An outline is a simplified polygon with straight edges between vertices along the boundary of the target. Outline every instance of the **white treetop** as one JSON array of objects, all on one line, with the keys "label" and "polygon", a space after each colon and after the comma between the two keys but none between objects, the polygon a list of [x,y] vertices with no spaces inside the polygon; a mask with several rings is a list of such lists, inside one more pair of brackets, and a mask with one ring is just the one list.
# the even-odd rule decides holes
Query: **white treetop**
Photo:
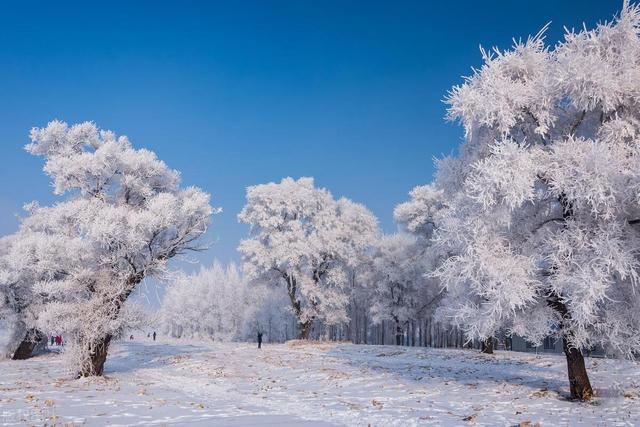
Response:
[{"label": "white treetop", "polygon": [[57,255],[83,261],[59,277],[50,277],[35,284],[35,291],[52,299],[40,315],[39,326],[46,331],[63,331],[71,345],[75,366],[82,374],[101,373],[101,366],[95,366],[96,359],[106,350],[112,336],[118,334],[131,318],[122,310],[128,297],[145,277],[162,272],[168,260],[190,249],[198,249],[196,241],[207,229],[213,210],[209,204],[209,195],[196,188],[180,188],[179,173],[170,169],[149,150],[133,148],[126,137],[116,137],[112,132],[100,130],[91,122],[70,126],[54,120],[45,128],[31,130],[31,142],[26,148],[30,153],[45,157],[44,171],[52,178],[56,195],[68,194],[65,199],[50,207],[31,206],[31,215],[21,223],[21,232],[37,233],[45,238],[76,242]]},{"label": "white treetop", "polygon": [[286,287],[294,313],[299,319],[303,336],[307,334],[312,321],[319,318],[328,324],[335,324],[346,320],[346,308],[349,298],[347,286],[349,269],[353,268],[362,253],[369,248],[377,234],[377,220],[365,207],[345,199],[335,200],[327,190],[315,188],[313,178],[285,178],[279,183],[271,183],[249,187],[247,191],[247,203],[239,216],[240,220],[250,226],[250,237],[241,242],[239,249],[243,256],[245,271],[249,278],[265,283],[281,284]]},{"label": "white treetop", "polygon": [[440,219],[440,213],[445,207],[443,191],[432,185],[416,186],[409,194],[410,200],[397,206],[394,211],[395,221],[408,231],[422,241],[431,239]]}]

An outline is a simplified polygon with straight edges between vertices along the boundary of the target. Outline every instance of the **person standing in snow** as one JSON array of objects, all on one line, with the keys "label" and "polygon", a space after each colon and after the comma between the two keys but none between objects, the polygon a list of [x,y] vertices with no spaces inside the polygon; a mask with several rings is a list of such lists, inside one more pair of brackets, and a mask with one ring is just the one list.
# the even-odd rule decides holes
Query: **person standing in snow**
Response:
[{"label": "person standing in snow", "polygon": [[156,333],[154,330],[153,335],[153,341],[157,340],[156,339]]},{"label": "person standing in snow", "polygon": [[260,349],[261,347],[263,334],[262,332],[258,332],[257,336],[258,348]]}]

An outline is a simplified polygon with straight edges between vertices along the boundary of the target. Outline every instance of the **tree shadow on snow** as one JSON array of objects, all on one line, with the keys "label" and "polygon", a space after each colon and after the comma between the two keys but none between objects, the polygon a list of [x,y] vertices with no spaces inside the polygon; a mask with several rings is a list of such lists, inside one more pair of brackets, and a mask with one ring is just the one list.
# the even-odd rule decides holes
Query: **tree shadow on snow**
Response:
[{"label": "tree shadow on snow", "polygon": [[559,373],[555,367],[550,367],[548,360],[534,356],[511,358],[501,356],[499,351],[494,355],[485,355],[470,349],[442,349],[415,347],[398,347],[386,345],[368,345],[366,346],[337,346],[330,350],[326,355],[343,360],[352,367],[368,370],[376,375],[383,373],[426,385],[432,380],[441,383],[453,382],[482,392],[487,387],[506,383],[520,385],[532,389],[531,397],[543,397],[557,395],[558,399],[565,400],[569,397],[565,370]]}]

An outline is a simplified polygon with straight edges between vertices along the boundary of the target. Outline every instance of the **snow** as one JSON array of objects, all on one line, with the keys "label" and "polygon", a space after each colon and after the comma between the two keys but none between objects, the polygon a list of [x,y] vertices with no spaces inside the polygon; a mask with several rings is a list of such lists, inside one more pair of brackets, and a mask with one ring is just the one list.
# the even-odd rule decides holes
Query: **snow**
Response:
[{"label": "snow", "polygon": [[84,423],[88,425],[205,425],[209,426],[296,425],[310,426],[345,425],[362,426],[463,425],[516,425],[527,421],[544,425],[633,425],[640,415],[640,363],[620,360],[588,358],[587,364],[597,395],[592,403],[569,402],[566,398],[568,388],[564,356],[498,352],[493,356],[479,354],[473,350],[435,349],[326,343],[265,344],[261,351],[248,343],[216,343],[144,340],[119,342],[114,345],[107,364],[104,378],[70,380],[58,355],[53,352],[25,361],[0,360],[0,425]]}]

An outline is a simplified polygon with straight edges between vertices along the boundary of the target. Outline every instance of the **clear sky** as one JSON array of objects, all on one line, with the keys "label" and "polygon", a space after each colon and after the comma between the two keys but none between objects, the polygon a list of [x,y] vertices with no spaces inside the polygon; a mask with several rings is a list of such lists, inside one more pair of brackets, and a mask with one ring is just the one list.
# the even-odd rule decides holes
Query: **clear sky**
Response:
[{"label": "clear sky", "polygon": [[219,1],[127,1],[28,1],[4,2],[0,14],[0,234],[15,231],[22,204],[35,199],[46,205],[54,200],[40,158],[33,158],[23,150],[31,126],[42,126],[54,118],[72,122],[93,120],[101,127],[129,136],[135,146],[151,149],[170,166],[182,172],[184,184],[199,186],[212,194],[213,204],[225,210],[214,218],[209,240],[216,242],[202,261],[239,259],[234,248],[248,230],[235,219],[243,204],[246,186],[293,177],[314,176],[318,185],[366,205],[378,216],[385,231],[393,233],[392,207],[404,200],[412,187],[430,181],[433,172],[432,157],[450,153],[462,138],[461,128],[443,120],[445,109],[442,99],[448,89],[481,62],[478,45],[508,47],[512,38],[534,34],[550,20],[549,40],[558,40],[565,26],[574,27],[610,19],[623,0],[437,1]]}]

